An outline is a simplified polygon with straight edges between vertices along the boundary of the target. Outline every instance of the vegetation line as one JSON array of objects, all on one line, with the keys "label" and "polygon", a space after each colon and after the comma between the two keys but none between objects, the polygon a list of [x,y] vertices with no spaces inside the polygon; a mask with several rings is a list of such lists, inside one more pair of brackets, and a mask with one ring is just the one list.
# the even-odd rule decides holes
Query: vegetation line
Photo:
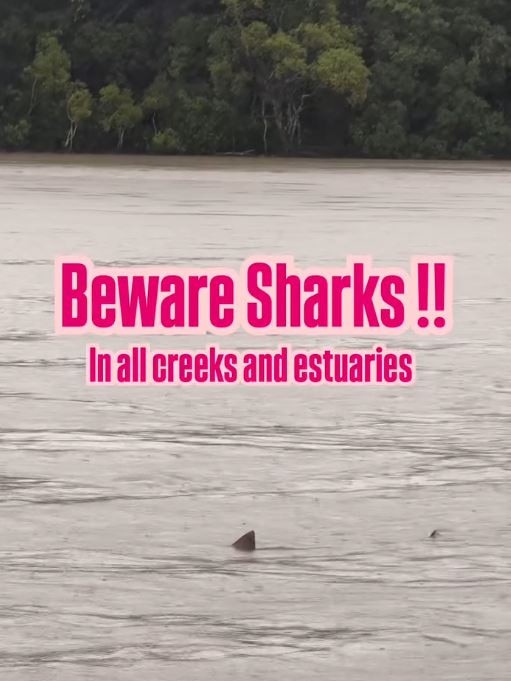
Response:
[{"label": "vegetation line", "polygon": [[267,155],[444,159],[511,158],[511,4],[506,0],[204,0],[20,0],[11,2],[0,0],[0,150],[13,151],[123,152],[160,154]]}]

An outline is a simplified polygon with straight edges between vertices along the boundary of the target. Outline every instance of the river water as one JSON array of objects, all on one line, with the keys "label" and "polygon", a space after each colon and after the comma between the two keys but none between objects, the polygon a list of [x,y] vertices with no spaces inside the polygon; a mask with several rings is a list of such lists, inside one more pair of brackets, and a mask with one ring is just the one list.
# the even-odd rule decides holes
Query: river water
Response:
[{"label": "river water", "polygon": [[[511,236],[511,165],[181,159],[84,158],[5,156],[0,158],[0,674],[1,681],[148,681],[229,679],[357,681],[503,681],[511,677],[511,461],[510,456]],[[387,343],[416,351],[418,383],[412,387],[85,387],[85,339],[53,336],[53,258],[83,253],[104,265],[237,265],[253,254],[294,255],[299,265],[341,266],[348,254],[375,256],[377,264],[407,266],[410,255],[455,255],[455,329],[446,338],[404,336]],[[223,348],[275,347],[279,339],[238,334],[220,340]],[[207,338],[150,337],[151,346],[164,349],[203,347]],[[258,550],[253,554],[236,554],[229,544],[252,527],[257,533]],[[297,347],[325,346],[325,337],[286,338]],[[343,338],[341,347],[366,348],[373,340]],[[127,338],[108,338],[108,348],[125,347]]]}]

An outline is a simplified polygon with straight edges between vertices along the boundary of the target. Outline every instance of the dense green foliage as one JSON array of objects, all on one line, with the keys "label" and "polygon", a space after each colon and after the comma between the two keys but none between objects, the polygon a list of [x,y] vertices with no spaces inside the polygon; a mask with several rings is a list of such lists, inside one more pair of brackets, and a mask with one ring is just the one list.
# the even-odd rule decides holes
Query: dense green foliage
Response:
[{"label": "dense green foliage", "polygon": [[511,156],[511,2],[507,0],[15,0],[0,0],[0,149],[13,150],[127,151],[161,153],[302,153],[407,158],[470,158]]}]

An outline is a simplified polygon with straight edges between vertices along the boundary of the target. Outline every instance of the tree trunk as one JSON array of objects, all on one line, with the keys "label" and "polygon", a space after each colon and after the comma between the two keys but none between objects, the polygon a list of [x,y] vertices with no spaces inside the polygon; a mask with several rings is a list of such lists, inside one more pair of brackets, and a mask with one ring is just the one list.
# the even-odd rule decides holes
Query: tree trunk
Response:
[{"label": "tree trunk", "polygon": [[158,128],[156,122],[156,113],[153,112],[151,119],[154,135],[158,134]]},{"label": "tree trunk", "polygon": [[268,129],[268,121],[266,113],[266,102],[263,98],[261,101],[261,111],[263,122],[263,142],[264,154],[267,155],[268,153],[267,137]]},{"label": "tree trunk", "polygon": [[299,139],[301,135],[299,133],[300,122],[300,118],[302,107],[300,106],[296,107],[296,106],[290,103],[288,110],[288,132],[291,143],[295,148],[300,140]]},{"label": "tree trunk", "polygon": [[120,151],[121,151],[123,146],[125,133],[125,129],[123,128],[122,127],[119,131],[118,140],[117,150]]},{"label": "tree trunk", "polygon": [[286,132],[282,107],[281,103],[276,100],[272,100],[272,107],[274,114],[275,121],[277,129],[284,151],[288,152],[290,147],[289,140],[288,136]]},{"label": "tree trunk", "polygon": [[64,142],[64,147],[69,149],[71,153],[73,150],[73,146],[74,140],[77,130],[78,125],[71,120],[68,131],[65,143]]},{"label": "tree trunk", "polygon": [[38,80],[36,76],[33,81],[31,91],[31,95],[29,108],[27,116],[31,115],[35,105],[36,97],[36,92],[37,82]]}]

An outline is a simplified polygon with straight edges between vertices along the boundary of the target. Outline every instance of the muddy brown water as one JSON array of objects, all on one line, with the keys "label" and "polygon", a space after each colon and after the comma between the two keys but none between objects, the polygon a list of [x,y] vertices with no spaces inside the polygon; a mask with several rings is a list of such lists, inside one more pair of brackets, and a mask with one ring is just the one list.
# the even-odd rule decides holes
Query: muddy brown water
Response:
[{"label": "muddy brown water", "polygon": [[[227,679],[358,681],[503,681],[511,675],[510,373],[511,315],[510,263],[511,164],[284,161],[249,159],[164,159],[4,156],[0,160],[0,678],[4,681],[149,681]],[[455,255],[455,331],[445,338],[403,337],[388,343],[416,351],[418,381],[414,387],[209,387],[85,388],[84,381],[85,338],[53,337],[53,257],[82,252],[101,264],[235,266],[252,254],[291,254],[303,265],[340,266],[348,254],[372,254],[380,264],[405,266],[414,254]],[[224,348],[274,347],[279,339],[238,334],[220,340]],[[231,543],[249,529],[256,530],[258,551],[245,555],[232,551]],[[203,347],[205,338],[150,338],[153,347]],[[287,338],[295,347],[324,346],[325,338]],[[342,348],[368,347],[372,339],[342,339]],[[125,347],[126,339],[110,338],[108,348]]]}]

